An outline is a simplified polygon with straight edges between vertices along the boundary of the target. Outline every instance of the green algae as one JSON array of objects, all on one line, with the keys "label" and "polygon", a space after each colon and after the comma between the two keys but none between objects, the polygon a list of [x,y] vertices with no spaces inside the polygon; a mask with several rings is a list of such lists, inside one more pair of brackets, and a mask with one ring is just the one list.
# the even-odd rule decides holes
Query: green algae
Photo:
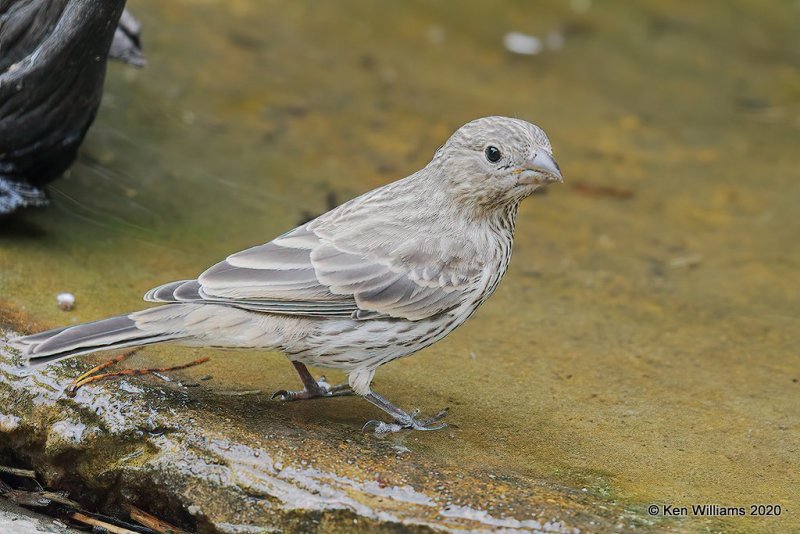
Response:
[{"label": "green algae", "polygon": [[[227,254],[278,235],[309,214],[325,211],[331,192],[342,200],[417,170],[457,125],[484,114],[508,114],[534,121],[549,133],[567,182],[523,204],[510,272],[492,299],[460,330],[435,347],[379,370],[374,388],[401,406],[432,412],[449,405],[449,431],[386,437],[387,446],[411,449],[415,468],[435,465],[450,477],[494,475],[586,494],[598,506],[623,505],[636,520],[648,521],[648,503],[782,504],[781,518],[708,520],[690,517],[676,520],[674,528],[785,532],[800,528],[798,318],[799,221],[794,213],[799,195],[796,147],[800,125],[800,65],[795,44],[800,12],[792,3],[603,2],[577,13],[564,3],[356,3],[334,5],[140,1],[131,6],[145,23],[148,68],[139,72],[111,66],[102,110],[69,177],[54,184],[55,207],[0,227],[0,299],[30,318],[15,325],[38,329],[137,309],[144,290],[167,280],[192,277]],[[275,406],[265,393],[297,383],[291,368],[280,355],[153,347],[134,357],[128,365],[181,363],[203,354],[213,362],[185,373],[208,396],[202,410],[248,432],[257,427],[267,435],[277,417],[287,426],[270,439],[294,441],[297,454],[311,454],[322,441],[361,441],[360,424],[378,414],[366,403],[355,398]],[[512,29],[532,33],[563,32],[565,47],[533,57],[512,56],[502,49],[502,35]],[[593,194],[575,183],[609,186],[632,193],[628,199]],[[54,305],[60,291],[76,293],[77,309],[65,314]],[[229,396],[235,391],[260,390],[264,395]]]}]

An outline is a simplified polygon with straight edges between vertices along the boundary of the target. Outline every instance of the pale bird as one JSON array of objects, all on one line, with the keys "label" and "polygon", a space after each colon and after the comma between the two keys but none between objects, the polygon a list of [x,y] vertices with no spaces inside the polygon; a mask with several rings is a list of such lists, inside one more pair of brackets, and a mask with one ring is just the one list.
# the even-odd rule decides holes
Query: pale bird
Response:
[{"label": "pale bird", "polygon": [[[12,340],[33,365],[98,351],[165,342],[199,346],[283,351],[297,369],[305,387],[299,391],[279,391],[276,396],[284,401],[355,393],[391,415],[393,423],[375,422],[378,432],[406,428],[425,430],[442,428],[442,412],[425,420],[403,411],[370,388],[376,368],[436,343],[460,325],[494,292],[509,264],[519,203],[543,184],[563,181],[547,136],[539,127],[522,120],[496,116],[474,120],[455,131],[424,168],[407,177],[359,196],[267,243],[231,255],[193,280],[174,281],[147,292],[145,300],[163,305],[91,323],[65,327]],[[348,383],[333,387],[312,377],[305,365],[339,369],[348,373]]]}]

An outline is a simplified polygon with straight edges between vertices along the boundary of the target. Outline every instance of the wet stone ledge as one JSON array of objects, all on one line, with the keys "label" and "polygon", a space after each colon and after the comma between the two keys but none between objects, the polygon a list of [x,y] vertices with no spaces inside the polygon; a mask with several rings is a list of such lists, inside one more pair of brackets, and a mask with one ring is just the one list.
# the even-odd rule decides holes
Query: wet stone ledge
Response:
[{"label": "wet stone ledge", "polygon": [[31,511],[13,504],[6,500],[0,498],[0,531],[4,534],[31,534],[35,533],[50,534],[80,534],[81,531],[67,527],[66,525],[51,518]]},{"label": "wet stone ledge", "polygon": [[124,517],[131,504],[192,531],[236,533],[267,532],[373,532],[482,531],[571,533],[618,530],[635,525],[647,531],[647,526],[608,502],[598,507],[588,495],[507,474],[482,472],[480,465],[456,468],[423,460],[396,435],[381,437],[335,422],[283,420],[269,405],[268,396],[223,396],[204,386],[188,388],[175,381],[170,383],[151,377],[95,383],[81,388],[72,399],[64,394],[69,382],[90,364],[75,360],[34,370],[21,366],[6,343],[10,331],[0,335],[0,459],[32,467],[47,487],[65,491],[88,509]]}]

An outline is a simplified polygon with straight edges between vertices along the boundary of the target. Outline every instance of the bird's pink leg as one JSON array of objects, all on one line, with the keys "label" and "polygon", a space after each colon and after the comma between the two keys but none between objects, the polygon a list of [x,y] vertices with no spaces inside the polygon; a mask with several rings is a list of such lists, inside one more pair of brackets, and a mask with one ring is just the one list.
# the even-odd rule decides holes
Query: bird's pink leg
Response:
[{"label": "bird's pink leg", "polygon": [[305,389],[298,391],[280,390],[273,393],[271,399],[284,401],[305,400],[322,397],[330,397],[352,395],[353,391],[348,384],[341,384],[334,386],[330,386],[323,377],[316,381],[303,363],[293,361],[292,363],[297,371],[299,376],[303,383]]}]

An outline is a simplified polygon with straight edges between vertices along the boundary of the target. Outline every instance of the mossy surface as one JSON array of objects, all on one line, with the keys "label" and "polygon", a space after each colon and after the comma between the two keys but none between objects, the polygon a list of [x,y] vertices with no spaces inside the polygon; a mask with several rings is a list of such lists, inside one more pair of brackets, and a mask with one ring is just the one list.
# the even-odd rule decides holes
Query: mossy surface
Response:
[{"label": "mossy surface", "polygon": [[[125,516],[130,503],[183,526],[201,532],[300,531],[307,532],[420,532],[457,529],[562,532],[638,524],[618,504],[596,509],[594,496],[516,473],[478,465],[455,466],[437,461],[435,452],[413,438],[362,433],[346,421],[326,421],[320,418],[302,419],[259,394],[235,396],[156,378],[84,386],[73,399],[66,396],[64,387],[81,366],[75,362],[33,370],[18,366],[10,351],[2,348],[6,338],[0,338],[0,397],[6,400],[0,413],[0,458],[34,467],[45,485],[65,490],[88,509]],[[457,432],[439,434],[448,443],[458,439]]]}]

